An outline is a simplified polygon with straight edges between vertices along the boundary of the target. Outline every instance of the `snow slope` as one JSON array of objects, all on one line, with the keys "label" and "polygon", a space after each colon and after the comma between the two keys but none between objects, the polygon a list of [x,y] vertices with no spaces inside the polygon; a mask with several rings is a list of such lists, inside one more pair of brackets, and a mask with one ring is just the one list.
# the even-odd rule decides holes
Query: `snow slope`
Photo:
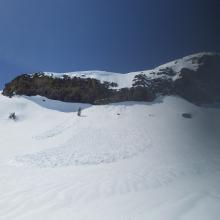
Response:
[{"label": "snow slope", "polygon": [[[180,72],[182,68],[186,68],[192,70],[197,70],[200,64],[198,63],[198,59],[205,55],[215,55],[215,53],[205,52],[202,53],[199,53],[187,56],[170,62],[159,66],[151,70],[146,70],[135,72],[126,73],[126,74],[117,73],[102,71],[96,71],[98,70],[90,71],[80,71],[74,72],[60,73],[48,72],[44,72],[44,75],[61,78],[65,75],[66,75],[72,78],[74,77],[87,78],[94,78],[100,80],[101,82],[106,81],[110,82],[114,82],[118,84],[118,88],[130,87],[132,86],[132,82],[135,76],[139,74],[144,74],[150,78],[152,79],[159,78],[169,78],[173,80],[177,80],[180,76]],[[163,74],[160,73],[161,70],[166,68],[171,68],[175,73],[175,75],[171,76]]]},{"label": "snow slope", "polygon": [[[198,107],[178,97],[160,97],[154,103],[136,102],[129,102],[97,106],[75,103],[64,103],[47,99],[39,96],[33,97],[20,97],[8,98],[0,95],[0,220],[39,220],[73,219],[80,220],[194,220],[215,220],[220,219],[220,150],[219,146],[220,138],[220,108]],[[15,112],[18,117],[16,121],[8,120],[9,112]],[[192,113],[192,119],[183,118],[181,113]],[[78,117],[76,112],[79,106],[83,107],[82,116]]]}]

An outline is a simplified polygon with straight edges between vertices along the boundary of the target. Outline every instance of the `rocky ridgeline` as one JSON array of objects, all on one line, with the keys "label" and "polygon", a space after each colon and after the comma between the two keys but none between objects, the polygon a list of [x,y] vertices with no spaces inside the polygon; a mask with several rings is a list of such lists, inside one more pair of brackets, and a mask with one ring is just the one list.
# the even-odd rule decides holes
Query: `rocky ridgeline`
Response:
[{"label": "rocky ridgeline", "polygon": [[[196,104],[204,104],[220,102],[220,55],[212,53],[204,53],[183,58],[184,62],[180,59],[164,66],[151,71],[138,73],[133,78],[132,86],[128,88],[117,88],[117,83],[104,81],[103,83],[97,79],[92,78],[70,77],[64,74],[63,76],[59,78],[47,75],[43,73],[25,74],[17,77],[9,83],[4,86],[3,95],[11,97],[14,95],[25,95],[29,96],[40,95],[52,99],[69,102],[79,102],[95,104],[105,104],[114,102],[129,101],[151,101],[159,95],[178,95]],[[195,67],[197,68],[191,68],[190,65]]]},{"label": "rocky ridgeline", "polygon": [[16,94],[17,95],[22,95],[31,96],[40,95],[46,97],[50,99],[58,100],[68,102],[76,102],[96,104],[106,104],[111,102],[128,101],[137,100],[141,101],[148,100],[153,100],[153,97],[150,97],[149,89],[141,86],[134,87],[130,88],[114,89],[118,84],[106,82],[101,82],[96,79],[75,77],[71,78],[65,75],[63,78],[54,78],[51,76],[44,75],[43,73],[36,73],[32,75],[27,74],[19,76],[6,85],[3,91],[3,95],[11,97]]}]

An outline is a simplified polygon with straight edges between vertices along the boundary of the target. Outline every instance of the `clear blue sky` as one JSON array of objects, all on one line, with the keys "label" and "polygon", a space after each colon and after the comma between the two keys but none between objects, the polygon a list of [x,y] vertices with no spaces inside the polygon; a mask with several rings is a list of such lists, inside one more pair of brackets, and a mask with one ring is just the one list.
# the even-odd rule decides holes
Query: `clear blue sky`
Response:
[{"label": "clear blue sky", "polygon": [[0,89],[8,81],[20,73],[38,71],[54,71],[58,72],[82,70],[105,70],[125,73],[130,71],[148,69],[176,58],[193,53],[203,51],[220,51],[220,0],[214,0],[0,0]]}]

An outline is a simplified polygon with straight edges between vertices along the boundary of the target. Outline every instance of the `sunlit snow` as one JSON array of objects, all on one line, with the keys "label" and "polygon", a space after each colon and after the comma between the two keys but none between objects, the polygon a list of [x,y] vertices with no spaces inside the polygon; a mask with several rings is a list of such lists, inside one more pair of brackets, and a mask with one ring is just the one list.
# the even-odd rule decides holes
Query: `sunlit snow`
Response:
[{"label": "sunlit snow", "polygon": [[[98,106],[76,103],[65,103],[38,96],[34,97],[18,97],[8,98],[0,95],[0,220],[7,220],[57,220],[63,219],[68,220],[160,220],[215,220],[220,219],[220,150],[219,146],[220,138],[220,108],[198,107],[178,97],[159,97],[153,102],[127,102]],[[16,121],[8,119],[10,112],[15,112],[17,117]],[[190,113],[193,117],[189,119],[182,117],[182,113]],[[82,110],[82,117],[77,116],[77,110],[81,106]]]}]

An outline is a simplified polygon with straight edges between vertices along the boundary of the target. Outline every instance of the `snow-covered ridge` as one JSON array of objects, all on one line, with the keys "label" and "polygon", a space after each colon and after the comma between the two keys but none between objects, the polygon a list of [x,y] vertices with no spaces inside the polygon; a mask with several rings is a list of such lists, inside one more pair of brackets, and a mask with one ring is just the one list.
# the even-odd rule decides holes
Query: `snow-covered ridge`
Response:
[{"label": "snow-covered ridge", "polygon": [[[41,72],[20,75],[6,85],[3,91],[3,95],[10,97],[15,94],[31,96],[36,95],[44,96],[51,99],[70,102],[80,102],[94,104],[103,104],[126,101],[151,101],[160,95],[177,95],[189,101],[198,105],[203,104],[220,103],[220,87],[219,89],[220,78],[219,74],[220,68],[220,55],[213,53],[200,53],[181,58],[155,68],[151,70],[145,70],[137,72],[131,72],[125,74],[101,71],[85,71],[61,73]],[[57,78],[62,80],[53,80]],[[50,77],[44,77],[45,75]],[[97,81],[91,79],[96,79]]]},{"label": "snow-covered ridge", "polygon": [[[57,78],[62,78],[64,74],[72,78],[74,77],[87,78],[94,78],[100,80],[101,82],[105,81],[109,82],[113,82],[118,84],[118,88],[130,87],[132,86],[132,82],[135,76],[139,74],[144,74],[150,78],[150,79],[161,78],[169,78],[173,80],[177,80],[180,76],[179,75],[182,68],[186,68],[192,70],[197,70],[200,64],[198,63],[198,59],[205,55],[212,56],[212,55],[216,55],[218,53],[204,52],[203,53],[199,53],[187,56],[167,63],[150,70],[146,70],[134,72],[124,73],[125,74],[119,73],[111,72],[95,70],[87,71],[65,72],[66,73],[44,72],[45,75]],[[160,72],[167,68],[169,68],[173,70],[175,74],[173,75],[169,75],[161,74]]]},{"label": "snow-covered ridge", "polygon": [[62,78],[64,74],[72,78],[74,77],[87,78],[92,78],[100,80],[101,82],[105,82],[104,81],[117,83],[118,87],[117,88],[131,87],[132,85],[132,81],[136,73],[130,73],[124,74],[111,72],[101,71],[93,70],[95,71],[81,71],[73,72],[61,73],[45,72],[44,74],[48,76],[51,76],[57,78]]}]

